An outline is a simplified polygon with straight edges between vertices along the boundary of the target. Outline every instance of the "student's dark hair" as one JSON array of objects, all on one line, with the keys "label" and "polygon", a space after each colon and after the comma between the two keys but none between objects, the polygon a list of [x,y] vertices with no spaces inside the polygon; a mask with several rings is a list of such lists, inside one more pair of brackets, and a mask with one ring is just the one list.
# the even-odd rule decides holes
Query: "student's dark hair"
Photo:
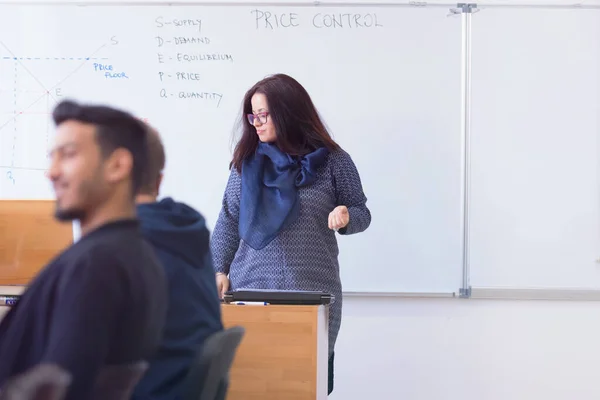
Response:
[{"label": "student's dark hair", "polygon": [[96,129],[96,140],[99,146],[102,157],[106,160],[117,148],[123,148],[131,153],[133,161],[131,176],[132,184],[132,197],[137,194],[141,184],[143,172],[147,162],[146,129],[144,123],[127,112],[114,108],[101,105],[83,105],[71,100],[66,100],[59,103],[53,111],[53,119],[56,126],[71,120],[94,125]]},{"label": "student's dark hair", "polygon": [[158,182],[164,169],[166,160],[164,147],[159,132],[148,124],[146,127],[147,131],[147,165],[143,172],[141,185],[138,194],[144,194],[151,195],[155,194]]},{"label": "student's dark hair", "polygon": [[247,115],[252,113],[251,99],[257,92],[265,95],[268,105],[269,117],[273,122],[276,132],[276,143],[280,150],[293,156],[304,155],[320,147],[327,147],[331,152],[341,148],[332,138],[305,88],[293,78],[284,74],[275,74],[258,82],[246,92],[243,102],[241,120],[241,137],[236,146],[230,167],[235,167],[240,173],[243,161],[254,154],[259,142],[254,126],[247,120]]}]

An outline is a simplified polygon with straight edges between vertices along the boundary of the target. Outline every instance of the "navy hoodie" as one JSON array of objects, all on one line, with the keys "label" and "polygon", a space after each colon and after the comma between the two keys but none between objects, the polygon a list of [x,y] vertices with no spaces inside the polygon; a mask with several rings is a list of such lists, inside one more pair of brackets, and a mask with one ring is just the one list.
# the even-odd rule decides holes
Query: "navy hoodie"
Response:
[{"label": "navy hoodie", "polygon": [[173,400],[181,398],[181,393],[187,373],[205,339],[212,334],[223,329],[221,317],[220,301],[218,297],[209,244],[210,234],[200,213],[185,204],[177,202],[170,198],[166,198],[158,202],[137,205],[137,213],[143,235],[152,246],[165,270],[169,289],[169,300],[167,318],[161,344],[154,358],[150,360],[150,367],[135,389],[132,400]]}]

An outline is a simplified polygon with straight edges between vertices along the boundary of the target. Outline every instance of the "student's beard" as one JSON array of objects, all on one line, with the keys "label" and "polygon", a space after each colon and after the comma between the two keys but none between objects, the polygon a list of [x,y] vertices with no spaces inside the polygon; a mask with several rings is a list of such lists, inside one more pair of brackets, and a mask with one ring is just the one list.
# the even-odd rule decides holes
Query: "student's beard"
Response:
[{"label": "student's beard", "polygon": [[[57,205],[55,212],[55,218],[59,221],[64,221],[83,220],[87,217],[88,211],[86,208],[81,206],[62,209]],[[90,181],[86,181],[82,183],[78,190],[78,194],[80,198],[84,199],[84,204],[91,204],[98,193],[95,192],[94,188],[98,189],[98,184],[94,184],[94,180]]]},{"label": "student's beard", "polygon": [[67,209],[61,209],[57,207],[54,214],[55,218],[59,221],[69,221],[85,219],[86,213],[84,210],[75,208]]}]

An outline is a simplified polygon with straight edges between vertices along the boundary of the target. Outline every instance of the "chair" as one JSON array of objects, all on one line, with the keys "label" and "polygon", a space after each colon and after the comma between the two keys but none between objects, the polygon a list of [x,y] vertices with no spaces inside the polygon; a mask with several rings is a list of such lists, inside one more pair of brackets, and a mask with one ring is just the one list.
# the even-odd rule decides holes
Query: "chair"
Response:
[{"label": "chair", "polygon": [[224,400],[227,392],[229,379],[229,372],[237,350],[242,340],[246,330],[240,326],[236,326],[216,333],[209,337],[205,342],[189,372],[184,387],[184,400]]},{"label": "chair", "polygon": [[134,388],[147,370],[149,365],[147,361],[140,361],[130,364],[106,366],[102,368],[96,379],[90,398],[90,400],[130,400]]},{"label": "chair", "polygon": [[3,386],[0,390],[0,400],[62,400],[65,396],[68,388],[71,382],[71,376],[68,372],[53,364],[40,364],[17,376],[10,378]]}]

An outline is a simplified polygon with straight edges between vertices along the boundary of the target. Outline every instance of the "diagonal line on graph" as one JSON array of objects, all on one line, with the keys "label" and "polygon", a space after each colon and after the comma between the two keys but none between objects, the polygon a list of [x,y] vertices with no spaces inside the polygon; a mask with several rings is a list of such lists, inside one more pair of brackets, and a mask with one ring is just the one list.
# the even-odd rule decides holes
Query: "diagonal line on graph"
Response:
[{"label": "diagonal line on graph", "polygon": [[86,58],[79,66],[72,71],[65,77],[53,86],[48,90],[41,96],[28,106],[20,111],[18,114],[11,118],[0,126],[0,131],[11,122],[16,120],[22,113],[26,111],[46,96],[49,95],[56,101],[57,101],[54,97],[50,95],[50,91],[54,89],[64,82],[72,76],[88,62],[90,58],[91,58],[102,49],[107,45],[103,44]]},{"label": "diagonal line on graph", "polygon": [[7,125],[11,122],[15,121],[20,115],[36,104],[46,96],[47,96],[47,93],[45,93],[39,97],[33,102],[28,106],[20,111],[16,115],[12,117],[0,126],[0,130],[1,130]]},{"label": "diagonal line on graph", "polygon": [[103,44],[91,54],[76,68],[72,71],[64,78],[60,81],[51,87],[50,90],[53,90],[72,76],[88,62],[90,58],[91,58],[102,49],[107,46],[105,45],[107,44]]},{"label": "diagonal line on graph", "polygon": [[8,47],[1,41],[0,40],[0,44],[14,59],[34,80],[46,91],[48,91],[42,82],[24,65]]}]

